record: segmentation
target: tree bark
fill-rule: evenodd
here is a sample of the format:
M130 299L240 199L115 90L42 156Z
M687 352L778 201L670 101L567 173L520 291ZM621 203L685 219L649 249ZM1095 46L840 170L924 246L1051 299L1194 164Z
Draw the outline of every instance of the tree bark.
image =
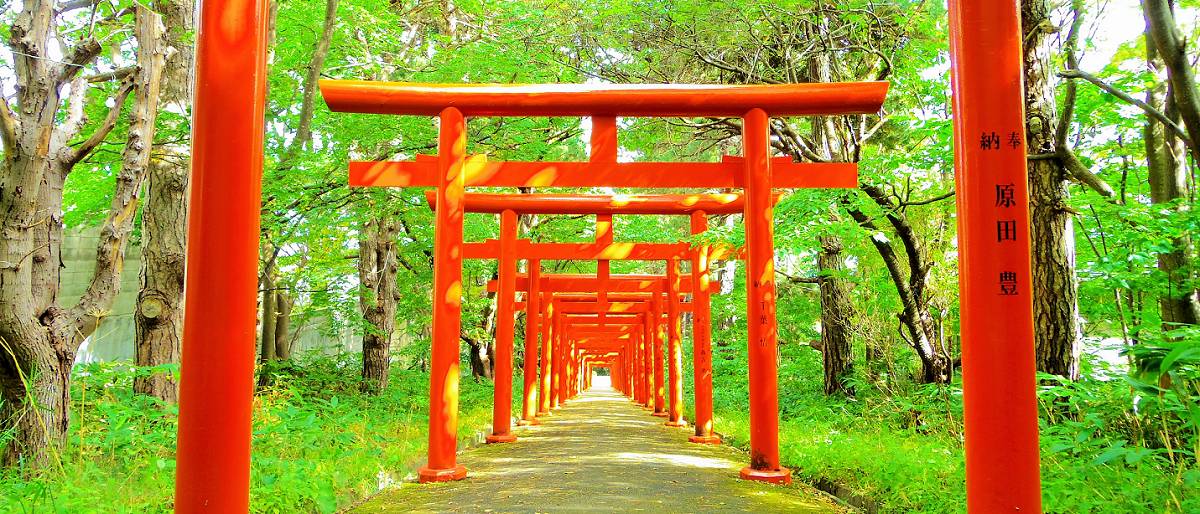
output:
M62 39L55 26L54 1L28 0L13 18L8 45L12 51L17 85L17 110L11 109L6 99L0 98L0 139L4 144L5 165L0 170L0 433L12 434L0 457L4 465L24 464L29 471L47 464L50 446L62 442L69 424L69 386L71 367L80 344L108 312L119 290L125 247L134 222L140 188L149 161L157 104L157 79L151 80L130 114L130 126L109 212L102 225L92 280L78 302L67 310L58 305L59 274L62 224L62 185L71 169L104 141L118 120L125 100L134 87L134 79L127 76L101 126L80 143L72 145L86 121L84 105L88 86L79 75L103 49L89 34L76 41L56 41L67 48L60 57L47 50L52 38ZM138 32L142 34L153 14L138 6ZM147 69L137 78L144 81L158 71ZM65 103L61 91L69 84L71 95ZM66 116L58 116L65 105Z
M1162 123L1148 115L1142 131L1146 150L1151 203L1169 205L1187 198L1186 181L1189 167L1182 140ZM1158 254L1157 267L1166 278L1165 288L1158 301L1161 316L1165 330L1177 324L1200 324L1200 303L1195 290L1188 288L1190 261L1189 250L1191 243L1186 236L1171 241L1171 250ZM1165 85L1161 82L1146 91L1146 103L1176 120L1179 115L1174 90L1177 81L1168 79ZM1165 71L1169 78L1172 73L1157 45L1160 38L1155 36L1156 24L1149 12L1149 5L1155 2L1148 0L1142 3L1147 6L1146 31L1148 65L1159 77ZM1174 208L1183 210L1186 206L1178 203Z
M360 305L365 322L362 341L363 363L363 387L365 391L377 394L387 386L390 363L390 343L395 329L398 294L397 284L398 254L397 236L400 228L395 216L384 216L372 217L365 223L359 245Z
M835 236L830 235L820 237L821 251L818 255L818 268L820 275L821 315L821 348L823 356L824 374L824 391L826 395L844 394L850 396L854 396L854 388L848 381L853 369L852 336L851 324L853 309L844 281L839 275L844 271L841 239Z
M275 280L271 269L265 273L262 282L262 311L259 358L260 362L264 364L276 359L276 352L275 337L278 314L276 306Z
M1200 149L1200 93L1197 93L1193 66L1189 57L1184 39L1178 29L1174 13L1174 0L1141 0L1147 25L1147 44L1155 46L1155 52L1164 66L1170 86L1169 94L1174 102L1177 112L1188 132L1190 147L1194 149Z
M190 151L186 145L161 145L156 149L164 156L151 163L146 180L145 202L142 215L142 265L138 298L134 315L136 359L137 366L150 367L179 362L181 349L183 312L182 303L186 250L186 222L187 216L186 193L188 188ZM163 13L164 29L156 45L169 55L163 67L162 101L185 113L190 112L191 96L190 72L192 61L193 0L167 0L156 3L156 8ZM135 378L134 391L171 404L178 400L178 384L172 373L163 372ZM163 127L166 131L182 134L190 131L186 116Z
M293 301L285 289L278 289L276 292L276 310L278 314L276 322L275 333L275 351L276 357L280 360L290 360L292 353L292 341L290 329L290 317Z
M1070 175L1060 159L1030 159L1027 164L1031 222L1031 280L1027 290L1017 294L1030 294L1033 300L1035 327L1035 354L1038 371L1078 380L1082 336L1078 313L1078 288L1072 216L1068 207ZM1044 154L1066 149L1065 130L1073 101L1074 85L1068 82L1067 104L1063 119L1059 121L1051 69L1053 65L1049 23L1049 7L1046 0L1025 0L1020 4L1025 44L1023 48L1027 143L1030 154ZM1068 39L1069 47L1077 36L1083 13L1077 11ZM1067 48L1068 59L1073 60L1073 48Z

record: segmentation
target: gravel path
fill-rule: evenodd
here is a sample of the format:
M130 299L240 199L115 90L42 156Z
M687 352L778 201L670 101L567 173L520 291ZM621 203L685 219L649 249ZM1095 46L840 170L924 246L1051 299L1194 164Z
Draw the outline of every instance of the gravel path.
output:
M354 513L429 512L641 512L845 512L827 496L805 485L777 486L741 480L736 476L748 457L729 447L688 443L691 428L672 428L617 393L598 384L597 388L581 395L542 420L543 425L517 428L518 442L480 446L460 454L459 461L469 469L468 479L453 483L420 485L407 482L384 492L355 509Z

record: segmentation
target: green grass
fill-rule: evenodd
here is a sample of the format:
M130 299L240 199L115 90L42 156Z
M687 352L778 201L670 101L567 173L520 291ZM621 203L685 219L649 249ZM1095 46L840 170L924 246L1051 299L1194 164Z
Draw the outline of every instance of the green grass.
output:
M834 482L878 503L884 512L965 512L965 476L963 459L960 386L921 386L893 384L886 396L870 384L858 383L858 399L826 398L822 393L820 354L806 347L795 345L784 347L780 367L780 421L781 459L797 478L811 483ZM1131 392L1125 383L1088 380L1069 387L1047 387L1042 390L1043 405L1041 435L1043 500L1046 512L1094 512L1115 513L1200 512L1200 475L1189 452L1154 450L1136 444L1119 442L1128 436L1116 420L1130 417ZM733 446L748 448L749 428L744 349L732 345L716 349L714 361L715 428ZM1070 407L1048 413L1045 406L1061 395L1071 396ZM1145 401L1141 415L1151 422L1155 415ZM689 373L687 403L691 406Z
M379 397L361 394L357 388L360 366L353 356L321 359L279 370L274 384L255 397L254 411L251 503L253 512L332 512L376 491L385 482L403 479L424 461L427 436L428 373L394 369L388 386ZM177 409L131 393L134 369L126 363L93 364L77 368L72 391L73 413L68 442L56 455L61 465L24 479L11 470L0 476L0 512L170 512L172 507ZM492 386L464 378L461 384L459 438L467 440L491 422Z

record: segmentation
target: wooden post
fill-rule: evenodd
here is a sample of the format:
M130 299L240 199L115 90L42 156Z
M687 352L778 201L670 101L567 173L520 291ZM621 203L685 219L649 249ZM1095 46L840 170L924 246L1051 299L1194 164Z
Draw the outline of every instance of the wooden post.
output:
M179 512L246 512L249 508L251 419L254 384L257 279L266 80L267 1L212 0L203 3L199 22L195 72L194 135L179 412L174 508Z
M681 280L678 259L669 259L666 272L668 286L667 309L667 323L666 327L668 359L668 373L669 415L666 425L676 427L687 427L683 417L682 339L682 331L680 315Z
M1030 248L1021 39L1019 4L1014 0L967 2L953 0L949 3L958 222L967 503L970 512L1041 512L1033 316L1030 280Z
M749 364L750 446L751 465L741 470L741 478L778 483L790 483L791 471L780 466L778 438L777 354L776 299L773 256L773 209L768 117L762 109L752 109L743 118L743 149L745 160L745 210L744 219L746 246L748 339Z
M419 479L421 483L458 480L466 477L466 468L456 463L461 314L463 221L464 168L466 144L466 125L462 113L453 107L442 110L440 116L438 161L440 172L437 193L439 207L435 219L433 316L430 399L429 454L427 465L418 470Z
M515 292L517 268L516 258L517 216L513 210L506 210L501 213L501 226L500 235L501 245L498 267L499 288L497 302L497 315L494 378L493 431L486 438L486 443L500 443L513 442L518 438L511 432L512 391L513 373L513 355L515 328Z
M536 417L539 403L539 396L537 388L538 374L538 337L541 325L540 260L536 259L527 259L527 266L528 286L526 296L525 344L523 370L523 392L522 415L519 425L533 425L538 424Z
M651 333L653 340L653 361L654 397L654 410L652 415L660 417L667 417L665 398L664 367L664 344L662 333L663 322L662 295L664 291L660 288L656 288L652 302L651 319Z
M538 417L549 415L552 408L553 342L555 336L553 303L551 293L542 293L541 304L542 310L542 342L540 363L539 402Z
M721 438L713 432L713 396L712 373L710 278L709 245L700 245L692 254L693 358L694 370L695 432L688 441L705 444L720 444ZM707 214L701 210L691 214L691 233L698 234L705 232L708 227Z

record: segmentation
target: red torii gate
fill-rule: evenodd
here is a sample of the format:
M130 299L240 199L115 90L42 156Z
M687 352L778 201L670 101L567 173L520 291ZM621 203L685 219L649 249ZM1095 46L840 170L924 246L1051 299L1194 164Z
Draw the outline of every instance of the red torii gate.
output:
M248 511L259 225L266 81L268 1L207 0L202 6L197 27L192 174L175 504L178 513ZM949 1L956 166L968 509L982 511L1041 510L1033 349L1032 301L1025 287L1029 273L1028 198L1025 160L1020 17L1016 0L977 2ZM439 199L452 199L456 207L465 181L461 115L498 115L517 106L566 115L746 115L750 169L770 169L765 158L766 114L788 114L778 106L804 96L800 90L790 99L757 98L754 89L709 86L704 89L579 87L572 98L549 94L532 95L502 86L472 100L451 105L435 94L413 104L424 115L444 115L438 166ZM570 185L550 166L524 178L524 185ZM999 183L1012 186L1015 204L1002 210L994 205L994 189ZM1010 148L994 148L977 143L1003 132L1017 142ZM447 293L460 276L436 278L435 292ZM391 95L383 95L362 106L388 112ZM999 222L1014 230L1015 238L992 241ZM825 89L821 109L836 106L839 90ZM439 215L439 225L461 225L461 212ZM696 113L692 101L699 97L713 112ZM763 262L752 249L752 272L764 271ZM715 187L737 187L734 177L722 176ZM763 176L743 184L761 193ZM760 228L764 220L748 216L746 226ZM629 105L632 112L618 112L614 105ZM761 205L763 199L751 194L751 205ZM438 305L451 302L443 294ZM580 99L579 91L594 92Z
M691 281L687 281L703 311L699 312L693 342L695 360L693 372L696 385L696 432L690 442L717 443L721 440L713 433L711 371L711 319L709 309L709 262L731 256L729 249L706 245L693 249L688 244L634 243L613 243L612 215L690 215L692 234L707 231L707 216L745 212L745 201L741 194L577 195L546 194L512 195L471 193L464 195L465 212L500 214L507 223L502 223L500 239L466 244L465 258L504 258L504 248L511 248L516 234L516 216L528 214L588 214L597 216L596 241L588 243L534 243L520 239L516 252L529 263L528 269L540 268L540 260L597 260L596 290L602 303L607 301L610 259L663 260L667 263L668 309L668 331L670 408L668 425L687 426L682 417L682 355L678 316L680 310L674 296L683 291L678 271L678 259L689 258L692 265ZM616 119L605 118L593 127L591 146L593 162L615 161ZM501 403L511 396L507 383L500 384L509 374L498 372L495 418L508 416ZM524 379L525 397L522 420L529 424L535 421L529 408L533 381L532 368L526 366ZM507 421L495 422L490 442L510 441ZM536 349L535 330L526 325L526 356ZM501 339L511 331L497 331L497 351L505 351L512 343ZM501 264L498 284L505 285L505 274L515 270L515 264ZM499 303L509 303L513 289L498 287ZM434 191L426 191L427 202L435 211L438 205ZM511 323L511 309L499 312L499 323ZM497 358L497 366L511 365L511 358ZM656 377L656 393L662 380L660 372ZM663 405L656 394L656 413ZM527 308L527 320L533 311L531 302ZM654 356L658 356L656 331ZM773 194L772 205L781 195Z

